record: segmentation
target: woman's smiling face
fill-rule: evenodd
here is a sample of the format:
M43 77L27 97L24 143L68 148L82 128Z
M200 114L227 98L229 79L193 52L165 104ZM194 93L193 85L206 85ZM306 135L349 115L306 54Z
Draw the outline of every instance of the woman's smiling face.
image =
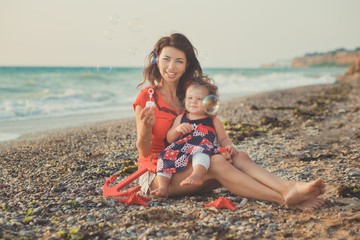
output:
M187 61L185 53L173 47L164 47L161 52L159 56L158 67L163 80L167 82L175 82L177 83L186 70L187 65Z

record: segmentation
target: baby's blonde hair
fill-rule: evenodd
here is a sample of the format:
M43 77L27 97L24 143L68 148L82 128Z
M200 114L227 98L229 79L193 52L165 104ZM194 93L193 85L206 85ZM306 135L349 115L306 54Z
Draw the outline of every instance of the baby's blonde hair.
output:
M218 89L213 80L206 75L201 76L203 77L194 78L190 79L186 84L186 90L191 86L203 86L207 88L209 92L209 95L215 95L218 99Z

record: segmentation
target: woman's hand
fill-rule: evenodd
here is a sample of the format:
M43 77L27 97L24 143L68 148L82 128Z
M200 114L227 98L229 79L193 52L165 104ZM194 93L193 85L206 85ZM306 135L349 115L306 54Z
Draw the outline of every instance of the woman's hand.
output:
M140 113L139 117L141 122L147 127L152 127L155 123L156 119L155 114L154 108L155 110L155 106L151 106L153 107L146 107L140 111Z
M152 149L152 128L155 123L156 119L155 114L154 107L148 107L142 108L138 105L135 110L136 114L137 136L137 140L136 145L138 149L140 155L144 157L148 156L151 153Z
M180 134L183 135L192 131L193 129L193 128L190 123L183 123L181 124L176 127L176 131Z

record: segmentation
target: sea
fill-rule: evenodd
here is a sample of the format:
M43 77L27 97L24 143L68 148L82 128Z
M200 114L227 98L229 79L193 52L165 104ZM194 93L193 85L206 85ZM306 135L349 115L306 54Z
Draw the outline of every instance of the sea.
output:
M26 134L32 134L38 132L70 127L107 120L135 117L132 105L139 91L136 86L143 80L142 68L102 67L98 66L90 67L14 67L0 67L0 141L7 141L16 139ZM342 68L312 68L304 69L282 68L204 68L204 72L214 79L219 88L220 101L227 101L237 97L275 90L292 88L300 86L324 84L333 84L337 74L343 74L346 69Z

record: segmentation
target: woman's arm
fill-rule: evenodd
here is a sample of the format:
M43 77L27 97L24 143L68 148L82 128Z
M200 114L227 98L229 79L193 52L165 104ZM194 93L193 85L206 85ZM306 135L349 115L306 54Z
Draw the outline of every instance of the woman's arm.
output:
M156 118L155 115L154 107L148 108L149 107L142 108L141 106L137 105L135 109L136 116L137 136L137 140L136 145L140 156L146 157L151 153L152 149L152 128L155 123Z
M171 143L175 141L179 138L180 133L177 131L176 127L179 126L181 119L181 115L180 115L176 117L171 127L167 133L167 140L170 144Z
M220 146L225 147L230 154L232 156L236 155L238 152L234 146L226 133L225 129L221 121L216 117L214 119L214 124L215 130Z

